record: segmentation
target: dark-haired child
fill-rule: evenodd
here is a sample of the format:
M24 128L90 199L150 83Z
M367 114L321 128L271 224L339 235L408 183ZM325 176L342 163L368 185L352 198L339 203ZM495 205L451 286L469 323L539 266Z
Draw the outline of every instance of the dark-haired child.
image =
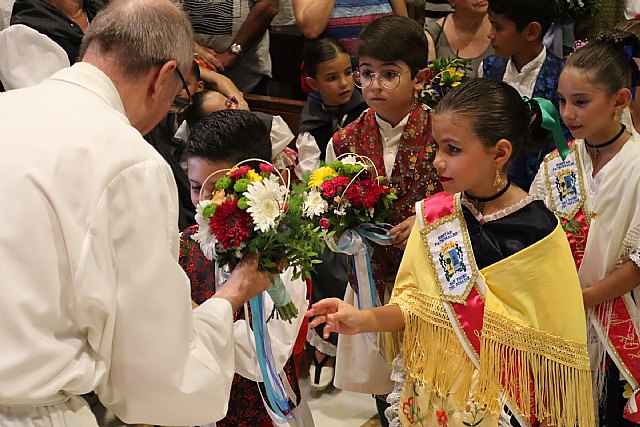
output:
M416 100L416 93L425 83L428 48L424 31L416 21L403 17L384 17L369 24L359 36L357 50L358 70L354 76L356 84L360 86L369 109L355 121L335 134L327 148L327 162L342 154L355 153L367 156L374 162L380 174L385 176L398 199L387 220L393 227L389 233L393 246L376 246L372 256L372 271L380 303L387 302L407 240L415 219L415 202L442 189L433 165L436 150L431 138L431 115L428 107ZM335 385L347 390L380 395L388 393L393 389L386 361L361 337L341 336L338 342ZM353 302L355 297L354 289L348 286L344 301Z
M252 113L241 110L226 110L215 113L201 121L193 127L186 148L189 181L191 185L191 198L200 215L199 197L202 187L206 183L205 192L211 193L215 180L206 180L210 175L219 170L230 168L239 162L250 158L271 159L271 147L268 132L262 121ZM250 427L271 427L273 424L263 404L256 380L260 380L253 337L247 333L243 309L234 314L235 364L236 373L233 380L227 416L215 424L219 427L245 426ZM271 339L274 358L279 372L284 372L295 394L294 405L301 401L296 371L292 351L307 307L305 283L301 280L292 280L292 271L288 270L280 275L300 314L292 323L272 318L267 324ZM224 284L222 268L206 257L198 244L191 237L198 232L198 224L185 229L181 237L180 263L190 279L192 290L192 301L201 304L215 294ZM270 311L274 302L265 294L266 311ZM304 418L298 413L298 422ZM301 425L291 422L290 426Z
M556 7L555 0L489 0L489 18L492 27L488 36L495 51L495 55L484 59L480 75L504 81L517 89L521 96L544 98L549 100L558 108L557 88L558 80L564 62L543 46L543 38L554 20ZM514 182L527 192L543 158L554 146L550 143L545 150L532 151L526 147L514 161L509 175Z
M304 65L305 83L314 90L310 93L301 115L300 132L296 144L298 152L298 165L294 168L299 179L319 167L320 161L325 160L326 148L334 133L358 118L367 107L361 93L355 89L351 59L344 47L336 40L325 38L310 42L304 49ZM343 297L347 286L346 255L335 253L327 249L322 256L323 263L317 266L312 276L312 302L329 297ZM310 328L307 339L315 351L309 371L309 383L314 390L321 391L328 387L333 379L337 339L337 334L331 334L328 340L324 340L321 334Z
M640 424L638 408L640 387L640 365L637 360L640 343L640 329L638 325L640 270L640 138L620 123L620 117L632 98L631 89L640 85L640 72L636 63L629 53L640 52L640 40L634 34L614 30L601 35L569 57L559 81L560 113L575 139L565 161L555 152L546 157L531 188L531 193L542 200L560 217L572 249L582 288L582 293L590 327L589 353L594 371L594 389L600 406L600 425L627 427Z
M495 427L509 425L540 425L594 427L593 401L589 395L591 390L585 314L582 305L580 283L574 267L570 249L559 221L543 203L509 182L505 174L511 158L538 130L540 113L536 106L523 100L516 90L503 82L490 79L472 79L451 90L438 105L433 118L433 133L438 149L433 161L445 190L416 203L416 224L411 233L389 305L361 310L338 299L328 299L313 305L308 314L316 317L309 326L326 323L325 333L355 334L382 332L403 332L403 337L387 335L387 349L394 356L401 338L406 376L400 394L397 410L401 426ZM516 418L508 421L506 412L501 414L505 402Z

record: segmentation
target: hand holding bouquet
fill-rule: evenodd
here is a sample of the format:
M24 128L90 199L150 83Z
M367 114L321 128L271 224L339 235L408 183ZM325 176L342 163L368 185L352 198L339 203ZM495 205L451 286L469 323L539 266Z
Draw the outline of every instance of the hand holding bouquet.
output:
M278 276L287 266L294 269L294 279L308 275L323 247L324 231L301 219L302 205L302 195L290 194L286 180L270 163L261 162L255 171L247 163L256 159L249 159L228 170L217 171L206 180L218 178L211 194L202 194L207 187L205 182L197 209L196 219L200 230L192 237L198 242L206 257L217 261L219 265L235 265L248 253L260 253L260 266L273 275L273 284L268 290L279 316L285 321L297 317L298 311Z

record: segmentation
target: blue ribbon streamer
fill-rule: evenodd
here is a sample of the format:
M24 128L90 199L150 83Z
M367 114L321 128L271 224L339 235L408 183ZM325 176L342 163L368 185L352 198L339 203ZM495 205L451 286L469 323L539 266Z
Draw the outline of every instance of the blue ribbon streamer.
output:
M253 297L249 302L251 313L251 320L259 365L268 400L272 410L276 415L282 418L292 418L292 409L280 378L276 371L274 358L272 352L270 337L266 325L266 317L264 307L263 292Z

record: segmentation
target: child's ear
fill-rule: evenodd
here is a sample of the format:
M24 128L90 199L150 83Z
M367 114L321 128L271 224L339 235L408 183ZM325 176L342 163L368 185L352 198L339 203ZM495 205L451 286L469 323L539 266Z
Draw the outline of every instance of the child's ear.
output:
M541 25L537 21L533 21L528 24L524 29L526 40L532 42L537 40L542 41L544 34L542 34L542 29Z
M201 92L205 89L205 85L204 81L200 80L197 83L196 88L196 92Z
M317 91L318 90L318 86L317 81L313 78L308 76L306 77L305 78L305 83L312 89Z
M420 91L422 90L425 84L429 79L431 75L431 70L427 67L424 68L419 70L414 80L414 86L415 90L419 92Z
M624 110L628 106L632 99L632 95L631 91L627 88L622 88L614 94L615 98L615 102L614 106L616 110Z
M508 162L511 157L513 150L512 144L507 139L500 139L493 148L493 152L494 162L497 170L503 170L505 166Z

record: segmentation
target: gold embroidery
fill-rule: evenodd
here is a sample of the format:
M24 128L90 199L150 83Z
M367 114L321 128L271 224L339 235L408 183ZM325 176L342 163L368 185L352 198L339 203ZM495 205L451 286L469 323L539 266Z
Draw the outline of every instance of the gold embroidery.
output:
M586 200L586 195L581 165L577 143L574 142L570 152L571 154L575 154L575 161L577 169L577 175L578 185L581 193L580 196L580 200L575 207L573 211L568 214L557 210L552 190L551 179L548 166L549 162L555 158L559 157L559 153L557 151L545 157L543 164L545 175L545 183L550 202L549 208L559 217L569 220L573 219L580 209L584 204ZM590 219L587 214L587 225L589 225Z

